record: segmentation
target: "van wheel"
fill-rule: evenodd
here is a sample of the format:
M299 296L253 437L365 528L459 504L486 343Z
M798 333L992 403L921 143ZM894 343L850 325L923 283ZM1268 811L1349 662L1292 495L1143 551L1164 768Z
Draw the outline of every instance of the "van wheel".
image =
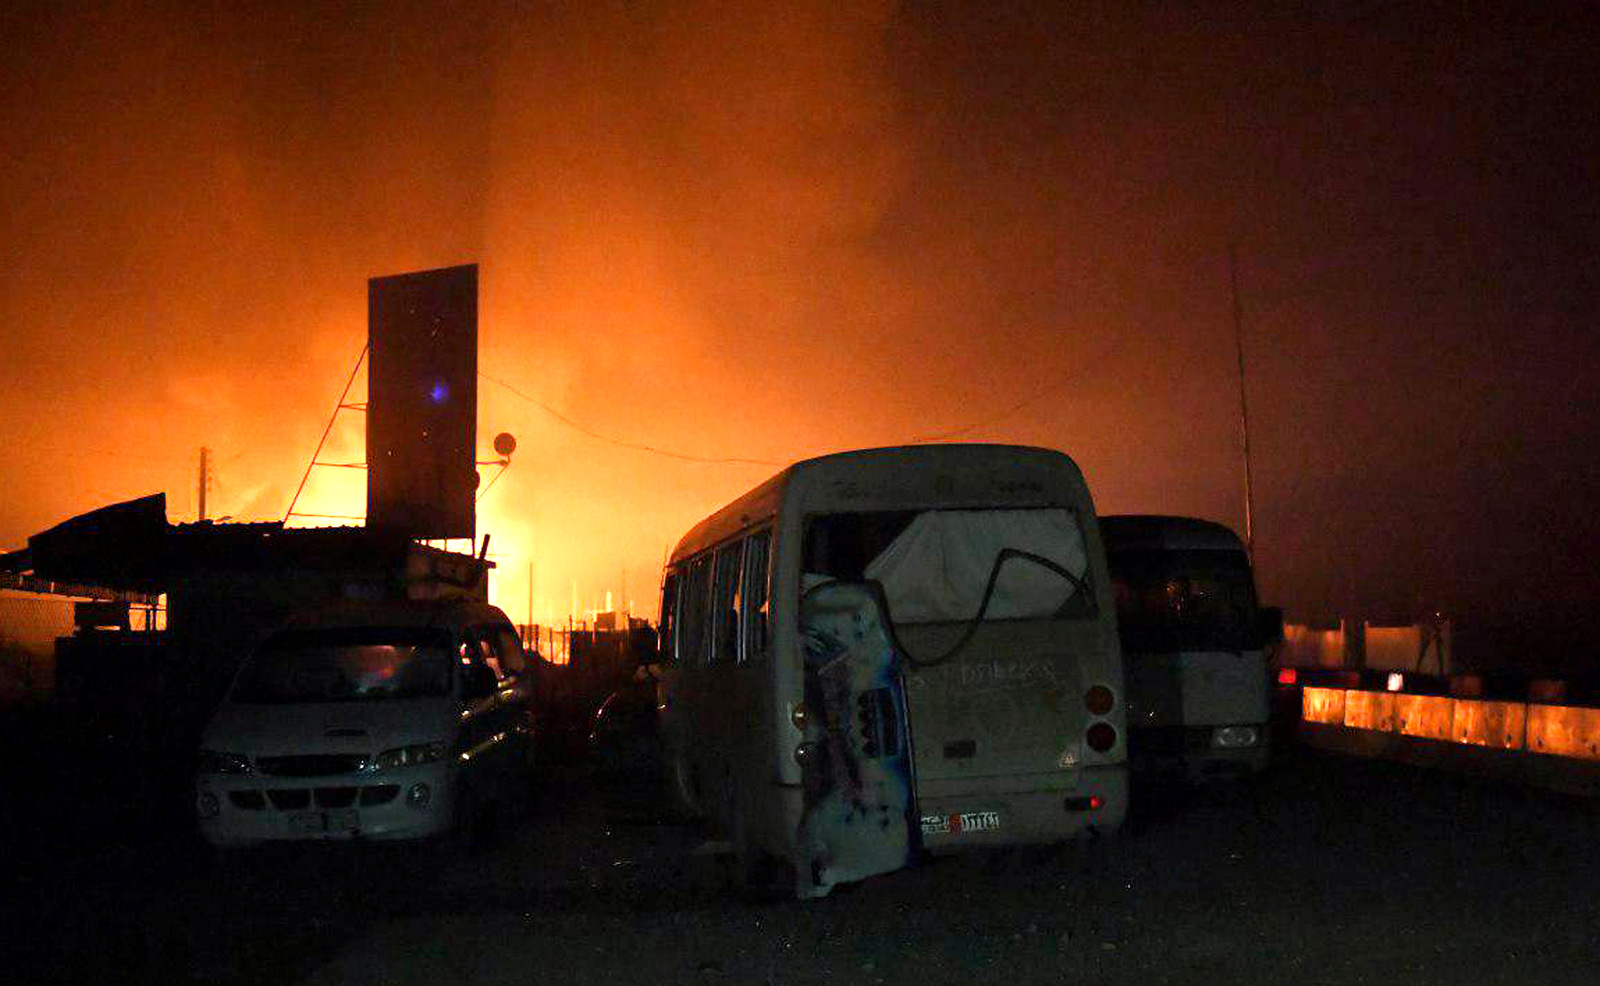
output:
M480 800L469 787L463 786L457 795L449 827L440 840L443 853L449 860L461 860L480 853L486 846L485 817Z
M529 733L523 736L516 778L523 801L531 805L534 799L534 792L539 776L539 742L534 734Z

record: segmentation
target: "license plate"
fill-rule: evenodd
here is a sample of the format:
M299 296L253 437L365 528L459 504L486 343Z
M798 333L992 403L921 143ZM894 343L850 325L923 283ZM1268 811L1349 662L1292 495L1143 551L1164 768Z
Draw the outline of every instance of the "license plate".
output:
M316 812L302 812L290 814L288 821L291 833L297 835L308 835L352 832L359 829L359 813L357 809L351 808Z
M921 820L922 831L924 835L950 834L955 835L971 832L998 830L1001 826L1000 813L996 811L982 811L978 812L924 815Z

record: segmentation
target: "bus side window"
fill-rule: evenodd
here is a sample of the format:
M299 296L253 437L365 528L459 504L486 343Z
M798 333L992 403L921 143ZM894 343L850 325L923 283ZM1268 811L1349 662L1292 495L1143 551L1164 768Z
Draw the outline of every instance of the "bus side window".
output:
M680 611L681 621L678 630L680 637L679 660L686 667L702 667L706 665L711 642L708 625L710 615L712 563L710 554L697 559L690 565L686 584L683 590L684 597Z
M739 637L740 578L742 541L719 549L716 556L715 590L712 605L715 644L711 659L715 663L736 662Z
M659 623L659 651L661 662L668 664L677 664L677 658L675 652L676 638L675 629L677 624L676 613L678 576L674 573L666 576L663 581Z
M1112 586L1116 609L1119 619L1126 620L1132 617L1136 611L1134 590L1127 579L1117 575L1112 575Z
M768 582L770 543L770 532L762 531L747 538L742 590L744 639L743 661L757 660L764 656L767 648L769 603Z

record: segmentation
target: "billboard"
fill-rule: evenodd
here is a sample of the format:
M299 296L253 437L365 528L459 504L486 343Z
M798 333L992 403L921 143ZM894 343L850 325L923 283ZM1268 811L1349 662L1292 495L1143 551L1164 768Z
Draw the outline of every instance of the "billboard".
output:
M477 477L475 461L478 266L466 265L434 270L369 279L369 386L367 412L368 526L398 530L413 538L474 538Z

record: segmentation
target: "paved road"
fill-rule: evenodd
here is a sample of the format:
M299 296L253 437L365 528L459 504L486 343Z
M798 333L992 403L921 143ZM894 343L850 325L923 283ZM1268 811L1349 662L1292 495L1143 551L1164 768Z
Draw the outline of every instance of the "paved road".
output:
M1388 764L1306 755L1260 781L1157 804L1152 801L1124 834L1095 842L951 858L863 884L818 902L741 903L715 888L715 864L690 855L702 833L662 819L644 783L600 784L577 774L541 785L538 803L487 852L461 863L407 850L273 851L217 863L194 851L83 850L38 880L44 927L12 919L13 966L33 978L58 981L433 984L445 982L591 984L1080 982L1524 983L1600 981L1600 814L1596 805Z

